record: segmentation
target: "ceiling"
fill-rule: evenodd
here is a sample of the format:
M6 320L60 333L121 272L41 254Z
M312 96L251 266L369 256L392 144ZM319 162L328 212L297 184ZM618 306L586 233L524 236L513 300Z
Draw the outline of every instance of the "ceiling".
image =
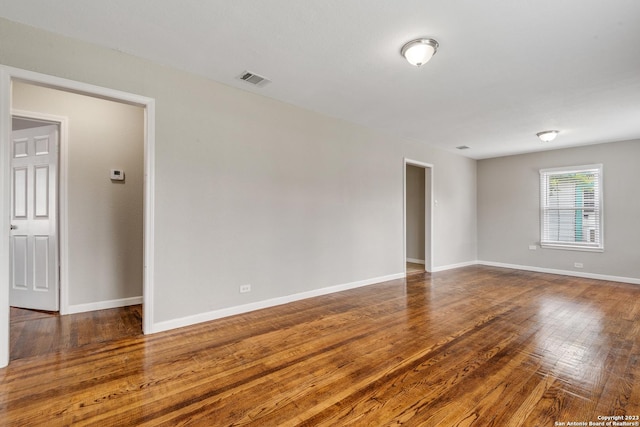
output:
M640 1L634 0L483 0L348 0L112 0L106 1L0 0L0 16L19 22L128 53L314 111L476 159L543 150L640 138ZM421 68L410 66L398 53L405 42L418 37L434 37L441 46L432 60ZM238 79L245 69L269 78L272 82L259 88ZM547 129L561 130L553 143L541 143L534 134ZM455 149L462 144L472 148L462 151Z

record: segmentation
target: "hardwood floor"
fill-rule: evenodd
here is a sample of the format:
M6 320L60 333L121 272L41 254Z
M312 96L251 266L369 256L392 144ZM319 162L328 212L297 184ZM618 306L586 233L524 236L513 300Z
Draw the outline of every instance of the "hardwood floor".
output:
M88 344L105 342L128 337L142 336L142 305L136 305L122 308L96 311L65 316L61 316L56 312L28 310L12 307L10 311L10 359L13 360L56 352L65 349L80 347Z
M599 422L598 416L640 416L640 286L479 266L473 266L373 285L149 336L138 335L100 343L95 342L16 360L0 371L0 423L7 425L78 425L123 426L155 425L358 426L403 425L446 426L555 426L570 422Z
M414 263L410 262L406 262L406 273L407 275L411 274L420 273L425 273L425 266L422 264Z

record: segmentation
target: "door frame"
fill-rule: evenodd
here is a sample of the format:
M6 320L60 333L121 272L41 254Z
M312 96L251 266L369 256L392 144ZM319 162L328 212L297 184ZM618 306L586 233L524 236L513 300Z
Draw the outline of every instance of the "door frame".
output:
M68 184L67 180L68 174L68 117L53 115L47 113L35 112L11 108L11 118L22 118L51 123L58 126L58 139L57 143L58 147L57 157L56 192L57 199L56 204L57 212L56 231L58 258L59 267L58 282L59 314L68 314L69 297L68 296L68 237L67 196Z
M407 252L406 248L407 242L407 187L406 174L407 166L415 166L425 169L425 180L429 172L429 188L425 185L425 220L425 234L424 238L425 246L425 271L429 273L433 272L433 260L434 256L433 251L434 244L433 231L433 213L434 199L433 195L434 185L434 168L433 164L426 163L419 161L410 159L405 157L403 160L403 261L406 270L406 258Z
M153 333L154 251L154 216L155 160L155 99L126 92L85 83L3 65L0 64L0 188L4 195L10 192L10 165L11 109L12 98L11 93L11 85L14 80L127 104L142 107L144 111L144 158L143 221L144 247L143 262L143 333ZM10 353L9 344L9 274L10 268L9 263L10 205L7 197L0 197L0 368L8 365Z

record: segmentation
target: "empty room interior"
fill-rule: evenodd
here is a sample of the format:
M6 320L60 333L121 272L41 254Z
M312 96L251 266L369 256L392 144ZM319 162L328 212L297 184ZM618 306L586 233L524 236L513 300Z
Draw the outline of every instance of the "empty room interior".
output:
M41 425L472 426L640 426L640 183L640 2L631 0L506 2L380 1L156 1L62 2L0 0L0 210L0 425Z

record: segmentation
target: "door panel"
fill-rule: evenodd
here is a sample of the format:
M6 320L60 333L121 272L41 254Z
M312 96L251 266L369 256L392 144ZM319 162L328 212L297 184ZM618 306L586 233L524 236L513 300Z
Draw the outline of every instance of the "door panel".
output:
M48 272L49 260L49 236L34 236L34 252L33 256L34 268L34 290L41 291L49 291L49 276Z
M48 136L42 136L38 137L35 137L34 140L35 150L35 154L36 156L49 154L50 151L49 146L51 142L51 138Z
M56 124L12 132L12 175L11 190L12 213L11 224L11 279L10 304L17 307L55 311L59 311L57 225L57 144L58 132Z
M13 201L14 205L13 207L14 219L27 219L27 180L28 168L24 167L25 168L14 168L13 173Z
M11 244L13 256L13 288L26 290L28 289L27 285L28 267L27 263L28 253L28 241L27 236L14 235Z
M40 166L35 166L35 195L34 199L35 205L35 211L34 216L37 218L44 219L48 218L49 200L49 184L48 180L49 176L49 165L42 165Z

